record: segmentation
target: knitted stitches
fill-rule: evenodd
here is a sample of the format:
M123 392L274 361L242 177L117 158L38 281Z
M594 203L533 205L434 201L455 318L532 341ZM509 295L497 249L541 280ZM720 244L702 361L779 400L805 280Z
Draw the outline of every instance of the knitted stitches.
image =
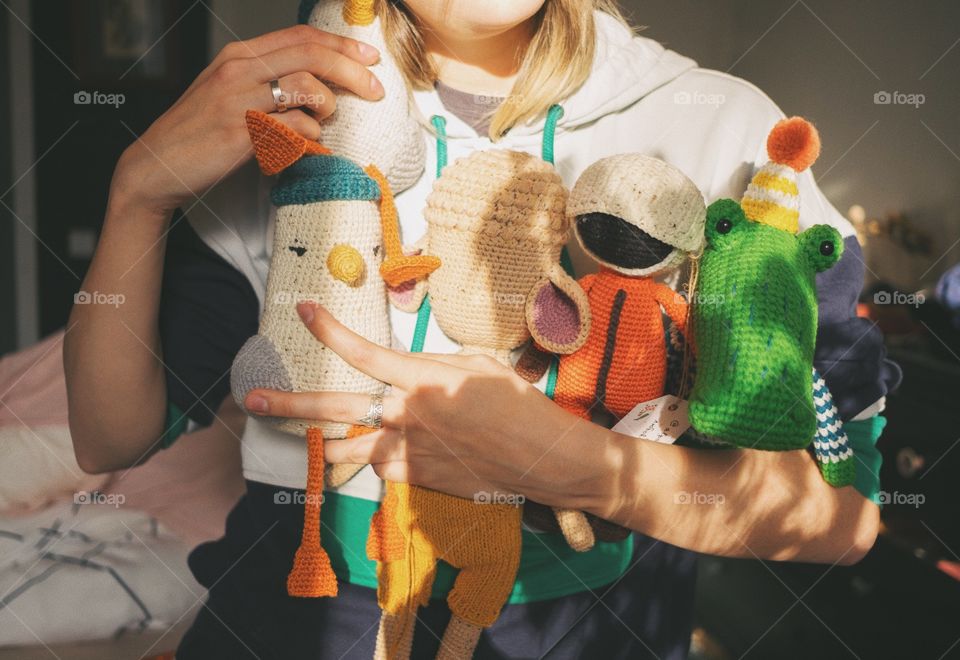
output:
M293 568L288 576L287 585L288 594L297 597L313 597L336 596L338 591L337 581L331 565L329 557L321 545L319 527L320 513L323 494L323 471L309 471L304 505L306 520L317 524L304 524L301 543L295 555ZM308 460L315 465L323 465L323 435L319 429L311 428L307 433Z
M843 246L837 231L825 225L814 226L797 237L774 227L748 221L739 205L731 200L721 200L709 206L707 226L708 246L701 260L699 284L693 318L693 328L698 354L697 378L690 399L689 415L693 427L698 431L738 446L772 450L783 450L807 447L816 430L816 416L813 405L811 374L817 322L815 273L830 267L840 256Z
M376 201L380 199L380 185L356 164L341 156L329 155L316 155L302 158L282 172L276 184L271 191L271 202L276 206L283 206L335 200Z
M569 345L578 347L586 338L587 324L579 322L588 305L581 289L559 268L559 257L570 227L564 212L567 193L553 167L528 154L501 150L476 152L447 167L429 195L424 213L428 226L426 252L439 257L443 265L429 278L429 292L438 325L450 337L471 351L497 355L500 359L529 339L532 330L543 335L543 341L552 345L554 339L566 338ZM573 337L564 337L561 328L536 327L541 318L545 323L560 318L539 307L533 293L543 290L545 278L574 304L578 329ZM547 305L552 301L545 297L539 301Z
M662 396L668 367L662 308L681 333L686 331L687 303L671 289L649 277L670 269L687 258L684 250L700 246L705 210L702 194L684 174L664 162L634 153L605 158L587 168L573 187L567 213L575 223L578 242L602 265L598 273L579 280L589 299L592 323L590 334L582 348L560 359L554 402L587 420L598 402L618 417L624 417L636 404ZM556 510L557 521L570 547L581 552L594 546L594 527L616 537L614 523L591 524L581 511Z
M591 309L592 328L589 338L581 349L561 358L554 401L559 405L579 416L589 419L591 411L598 402L619 418L624 416L638 403L656 398L663 394L667 363L662 308L683 333L686 329L687 305L681 296L668 287L649 278L635 278L602 267L598 274L581 277L580 284L586 290Z
M381 395L386 385L352 368L313 336L297 315L296 304L306 299L322 303L339 321L370 341L389 347L391 338L385 286L378 273L388 282L418 279L439 266L436 258L403 256L391 186L402 190L416 182L423 170L425 149L420 127L408 109L408 93L402 74L387 49L370 0L347 0L346 4L331 1L317 4L308 15L311 26L374 45L382 56L371 69L384 86L385 96L380 102L367 101L338 88L338 111L321 123L324 146L308 140L262 112L248 111L246 119L258 162L266 175L283 172L271 196L276 210L273 250L259 331L238 354L231 373L233 395L241 406L249 390L258 387L282 386L289 391L337 391ZM263 418L281 430L308 437L307 491L302 542L287 583L290 595L310 597L336 595L336 583L328 559L320 544L319 517L324 477L322 438L354 437L365 430L345 424L301 419ZM335 486L349 478L363 466L337 466L328 473Z
M502 151L477 152L445 168L430 194L424 214L428 224L424 248L441 259L441 265L422 287L421 296L429 287L431 307L443 332L463 346L462 353L490 353L509 366L509 353L532 336L562 351L575 350L588 335L589 312L583 291L559 267L559 258L569 227L564 216L566 192L553 167L526 154ZM409 646L405 637L418 607L427 604L435 575L436 561L441 558L460 570L447 601L453 613L438 658L470 658L482 628L492 625L509 595L519 563L521 540L521 508L511 504L481 503L414 486L388 483L386 497L368 536L368 554L378 561L378 598L383 614L376 658L404 658Z
M677 168L665 167L662 161L639 154L621 154L597 161L583 172L575 185L567 211L568 216L575 218L586 214L599 213L621 219L630 225L641 227L646 234L676 249L667 262L657 260L650 268L615 266L623 274L646 276L678 266L685 258L687 253L699 250L703 242L702 232L703 204L702 195L691 194L697 187ZM590 255L600 262L611 265L594 254ZM575 233L583 246L582 235L579 230ZM583 245L590 252L589 246Z
M423 170L425 157L425 139L421 128L409 110L409 91L405 80L383 36L380 19L372 16L369 0L344 4L331 0L325 0L317 3L310 15L309 26L364 42L378 49L380 57L376 64L367 67L381 83L386 94L378 101L366 100L341 87L330 85L331 90L337 95L337 110L321 124L321 142L331 151L361 165L373 164L385 175L394 191L404 190L417 182Z
M856 463L847 436L830 392L823 377L814 368L813 373L813 397L817 418L817 431L813 443L814 452L824 478L831 486L840 487L853 484L856 476Z
M821 146L819 136L812 124L798 116L779 121L768 135L767 149L770 160L754 175L741 203L747 218L793 234L797 233L799 225L799 193L796 180L796 173L803 171L812 165L819 156Z

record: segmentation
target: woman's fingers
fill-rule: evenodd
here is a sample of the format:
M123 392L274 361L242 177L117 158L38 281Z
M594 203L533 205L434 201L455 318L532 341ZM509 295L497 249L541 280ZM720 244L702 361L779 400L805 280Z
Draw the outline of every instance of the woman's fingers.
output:
M376 379L408 391L422 380L435 380L442 378L444 370L450 370L449 366L411 354L403 354L380 346L360 336L339 322L324 308L311 302L301 302L297 308L302 320L314 336L329 347L354 368Z
M292 74L305 71L324 81L329 81L368 100L378 100L385 94L382 85L373 73L364 65L340 53L315 43L290 45L258 57L238 60L245 68L253 82L266 82ZM223 66L234 66L233 62L227 62Z
M290 108L300 108L311 111L320 121L331 115L336 107L336 95L324 84L313 75L305 70L278 78L278 82L280 89L284 96L286 105ZM270 83L258 83L252 92L247 107L269 113L274 112L276 105Z
M365 65L375 64L379 59L379 51L373 46L354 39L327 32L305 25L297 25L261 35L249 40L234 42L226 46L218 57L222 56L227 59L240 58L261 57L271 52L291 46L312 43L341 54Z
M300 110L293 110L283 113L271 113L270 116L284 124L306 138L312 140L318 140L321 136L321 128L317 119Z
M367 434L348 439L327 440L324 444L324 458L326 462L338 464L373 464L391 461L405 460L406 456L405 441L401 430L393 428L383 428Z
M292 418L357 424L369 411L372 396L366 394L337 392L287 392L272 390L258 389L250 392L244 402L246 409L257 414ZM383 400L383 424L387 426L402 426L404 407L403 401L395 395L386 395Z
M341 54L367 66L373 65L379 60L380 54L374 46L353 39L330 33L305 25L298 25L261 35L251 39L228 43L218 54L207 68L194 82L191 87L201 82L218 69L220 65L229 60L257 58L279 49L302 44L316 44Z
M507 368L491 356L480 354L467 355L461 354L449 354L419 353L418 355L428 359L455 367L483 373L492 373Z

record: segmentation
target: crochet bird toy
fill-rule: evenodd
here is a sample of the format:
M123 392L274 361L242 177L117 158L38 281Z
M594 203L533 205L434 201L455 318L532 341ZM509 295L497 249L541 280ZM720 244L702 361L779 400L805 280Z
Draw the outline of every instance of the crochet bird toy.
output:
M564 211L567 193L554 167L536 157L508 150L477 151L445 168L428 197L424 213L428 226L422 248L441 259L441 265L426 281L403 293L406 307L416 310L428 289L430 309L443 332L462 346L461 354L488 354L509 367L510 353L533 337L542 345L560 354L578 349L586 339L589 328L589 306L581 288L559 266L560 253L569 233ZM438 658L471 658L482 630L493 624L511 592L519 563L521 544L521 509L518 505L465 499L408 484L388 483L386 497L372 524L367 553L378 562L378 600L383 611L376 658L406 658L410 654L416 609L428 603L439 558L460 570L447 600L453 616L444 633Z
M588 296L592 322L589 337L580 350L560 357L554 402L588 420L594 407L601 405L619 418L626 415L639 403L663 396L667 369L667 351L663 311L681 333L686 331L687 303L673 289L653 279L676 268L701 247L706 205L696 185L680 171L661 160L638 154L622 154L605 158L591 165L582 173L570 194L567 212L579 244L599 265L599 271L578 280ZM556 510L557 521L570 547L583 552L593 547L596 538L615 540L625 538L629 530L574 510ZM549 530L552 526L528 504L529 518Z
M314 27L374 44L382 52L380 62L371 68L385 87L385 99L372 103L339 89L337 112L321 124L322 144L309 141L266 114L250 110L246 119L258 163L264 175L281 174L270 196L275 209L275 229L265 299L258 334L248 340L236 357L231 374L231 391L242 408L246 395L255 387L291 391L334 391L381 394L386 385L352 368L313 336L299 318L295 306L305 299L323 304L340 322L375 343L389 347L391 338L385 285L420 279L440 265L436 257L403 255L392 191L408 188L423 171L425 148L421 129L409 112L407 90L399 68L389 55L370 0L319 2L308 18ZM351 437L371 430L363 426L269 417L266 421L285 432L307 437L308 458L303 537L286 584L289 595L304 597L332 596L337 594L337 581L320 540L319 520L324 482L323 439ZM362 466L339 466L326 477L333 486L345 482Z
M814 406L813 358L817 327L817 297L815 275L837 263L844 247L838 232L828 225L816 225L798 234L800 209L796 175L811 166L821 151L818 133L812 124L799 117L779 121L768 136L767 149L770 161L755 174L741 203L728 199L717 200L707 210L706 245L700 264L699 284L693 312L693 335L697 348L697 377L690 397L689 416L694 430L737 446L768 450L787 450L807 447L817 434L815 447L826 479L835 485L853 482L853 454L818 429L818 415L829 414L832 403L820 393Z

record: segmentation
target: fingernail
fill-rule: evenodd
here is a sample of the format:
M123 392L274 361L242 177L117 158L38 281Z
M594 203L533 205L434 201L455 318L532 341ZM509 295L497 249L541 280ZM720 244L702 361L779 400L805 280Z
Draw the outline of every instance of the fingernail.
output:
M302 302L298 304L297 309L299 315L304 323L311 324L315 317L315 308L313 304L309 302Z
M245 404L247 409L253 412L266 413L269 409L268 401L263 397L259 395L251 395L247 397Z
M380 55L379 50L374 47L373 46L363 42L358 42L358 49L361 55L366 59L372 60L374 62L378 60Z
M371 75L370 84L370 88L373 93L378 96L382 96L385 92L383 87L379 80L375 76Z

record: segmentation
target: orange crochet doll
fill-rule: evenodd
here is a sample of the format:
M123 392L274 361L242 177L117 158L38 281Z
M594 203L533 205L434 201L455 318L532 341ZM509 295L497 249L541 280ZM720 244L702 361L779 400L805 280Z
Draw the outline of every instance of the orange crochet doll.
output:
M573 354L561 356L554 399L557 404L587 419L598 403L618 417L626 416L636 404L662 396L666 378L667 361L663 310L682 334L686 332L687 304L673 289L652 279L679 266L690 252L700 249L705 219L705 205L700 191L685 175L663 161L637 154L622 154L603 159L590 166L579 178L570 195L567 210L580 245L600 266L598 273L585 276L579 281L588 296L592 322L587 342ZM583 552L594 545L594 529L581 511L556 510L557 521L571 547ZM627 530L596 519L593 524L606 533L607 540L626 536Z

